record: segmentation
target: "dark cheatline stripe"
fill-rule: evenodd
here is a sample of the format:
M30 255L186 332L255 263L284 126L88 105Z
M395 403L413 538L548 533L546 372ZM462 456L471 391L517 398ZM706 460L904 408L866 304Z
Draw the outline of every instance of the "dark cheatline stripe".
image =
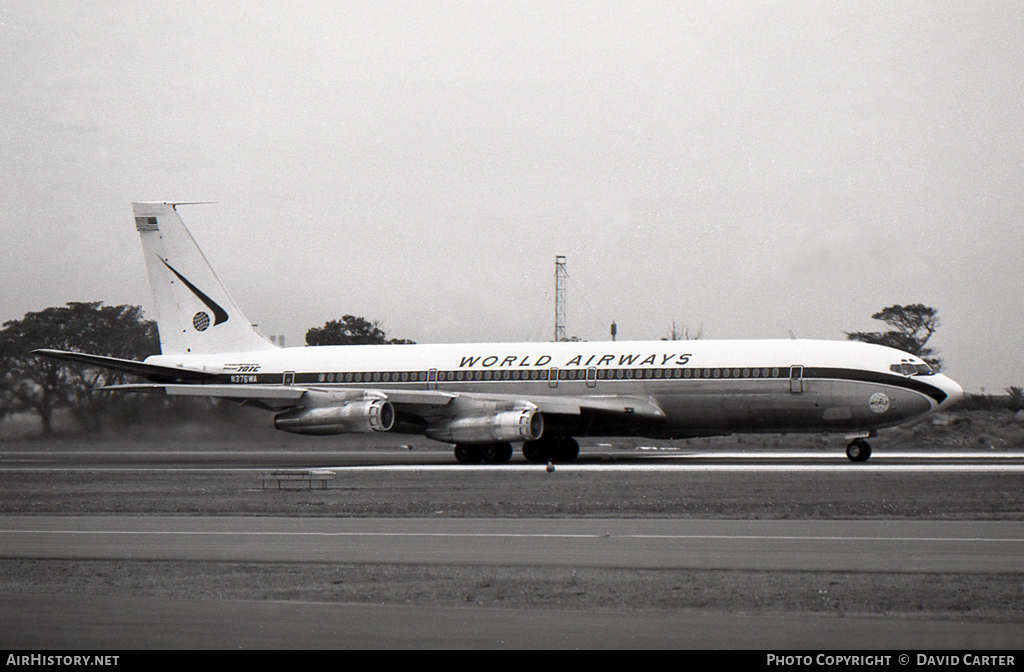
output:
M926 395L941 404L948 396L944 391L917 378L909 378L901 375L862 370L837 368L804 367L802 379L821 379L844 380L885 385L907 389ZM612 382L657 382L668 381L681 383L695 381L713 381L717 382L733 380L755 381L763 380L786 381L792 373L790 367L779 367L779 376L767 378L704 377L678 378L673 377L653 378L640 377L630 378L607 378L596 381L602 386ZM401 381L399 377L402 372L387 372L391 380L383 380L384 372L361 372L367 378L374 373L380 374L380 380L345 381L345 385L360 386L376 386L392 384L426 384L426 371L406 372L417 376L421 379ZM282 384L282 373L265 374L245 374L244 380L236 374L219 374L215 380L222 383L239 382L266 384ZM308 385L341 383L340 376L335 380L327 380L327 376L337 374L319 373L295 373L294 384ZM535 383L543 379L506 380L497 378L490 380L444 380L448 371L438 371L438 383L464 382L471 383L491 382L512 383L516 382ZM559 382L584 382L584 377L580 376L572 380Z
M947 398L947 394L937 387L916 378L910 378L900 375L853 369L827 368L804 368L804 378L823 378L858 381L899 387L927 395L940 404Z

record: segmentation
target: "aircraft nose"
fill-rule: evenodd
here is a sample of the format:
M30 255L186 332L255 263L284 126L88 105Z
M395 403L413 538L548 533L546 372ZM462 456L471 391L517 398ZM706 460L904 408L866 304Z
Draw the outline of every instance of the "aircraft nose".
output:
M964 392L962 387L957 383L945 375L939 374L938 379L939 387L946 393L947 397L939 407L945 408L955 403L963 398Z

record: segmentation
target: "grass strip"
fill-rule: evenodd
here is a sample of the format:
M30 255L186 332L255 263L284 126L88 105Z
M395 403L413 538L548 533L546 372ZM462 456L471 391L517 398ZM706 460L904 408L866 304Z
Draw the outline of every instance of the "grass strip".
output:
M123 595L202 599L229 599L534 609L630 611L635 610L712 610L736 613L800 612L832 616L917 617L1024 622L1024 574L960 574L713 570L665 570L444 565L128 561L6 560L0 560L0 594L36 594Z

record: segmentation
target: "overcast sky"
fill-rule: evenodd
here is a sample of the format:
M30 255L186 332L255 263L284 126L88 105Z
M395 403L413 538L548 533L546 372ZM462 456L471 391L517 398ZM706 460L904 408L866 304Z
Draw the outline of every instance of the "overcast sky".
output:
M714 338L844 338L844 331L881 329L870 315L892 304L922 303L937 308L943 324L933 340L951 376L972 392L1024 385L1024 7L1020 2L427 2L53 2L0 0L0 322L73 300L152 305L130 206L132 200L217 201L178 209L237 303L262 332L299 346L307 329L349 313L381 321L388 335L424 342L551 340L554 326L554 256L568 257L567 333L589 340L606 340L613 319L621 339L661 339L675 322Z

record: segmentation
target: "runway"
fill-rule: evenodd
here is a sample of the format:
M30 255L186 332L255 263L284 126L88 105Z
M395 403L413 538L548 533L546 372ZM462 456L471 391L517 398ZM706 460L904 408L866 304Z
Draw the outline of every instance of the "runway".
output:
M96 517L8 516L0 518L0 557L23 558L390 563L639 568L993 573L1024 572L1024 521L907 521L604 519L318 518L270 517Z
M517 455L506 465L457 465L450 451L427 447L342 450L256 449L240 442L203 450L107 444L99 451L85 446L0 450L8 514L0 517L0 558L65 560L190 561L505 566L529 576L532 567L695 570L818 571L987 575L1024 573L1024 520L953 520L959 516L1016 516L1024 454L1019 451L920 450L877 451L868 464L851 464L840 450L702 450L653 446L638 450L587 445L576 463L554 465L554 473ZM937 619L834 617L799 614L725 614L705 609L654 614L426 607L217 600L173 600L137 595L36 595L0 594L0 631L14 648L366 648L553 647L618 648L719 647L729 648L1018 647L1024 643L1019 624ZM331 468L337 473L330 490L261 490L260 471L281 468ZM115 515L64 515L72 511Z
M379 450L327 450L323 451L277 450L0 450L0 473L64 471L245 471L286 468L326 468L340 471L383 470L414 472L483 470L494 473L535 471L546 466L527 462L517 454L509 463L498 465L457 464L450 452L434 448L413 450L392 447ZM819 472L855 473L860 472L985 473L1024 474L1024 452L980 450L877 451L867 463L852 464L842 451L734 451L708 451L654 446L632 450L588 446L575 463L554 465L556 469L574 472Z

